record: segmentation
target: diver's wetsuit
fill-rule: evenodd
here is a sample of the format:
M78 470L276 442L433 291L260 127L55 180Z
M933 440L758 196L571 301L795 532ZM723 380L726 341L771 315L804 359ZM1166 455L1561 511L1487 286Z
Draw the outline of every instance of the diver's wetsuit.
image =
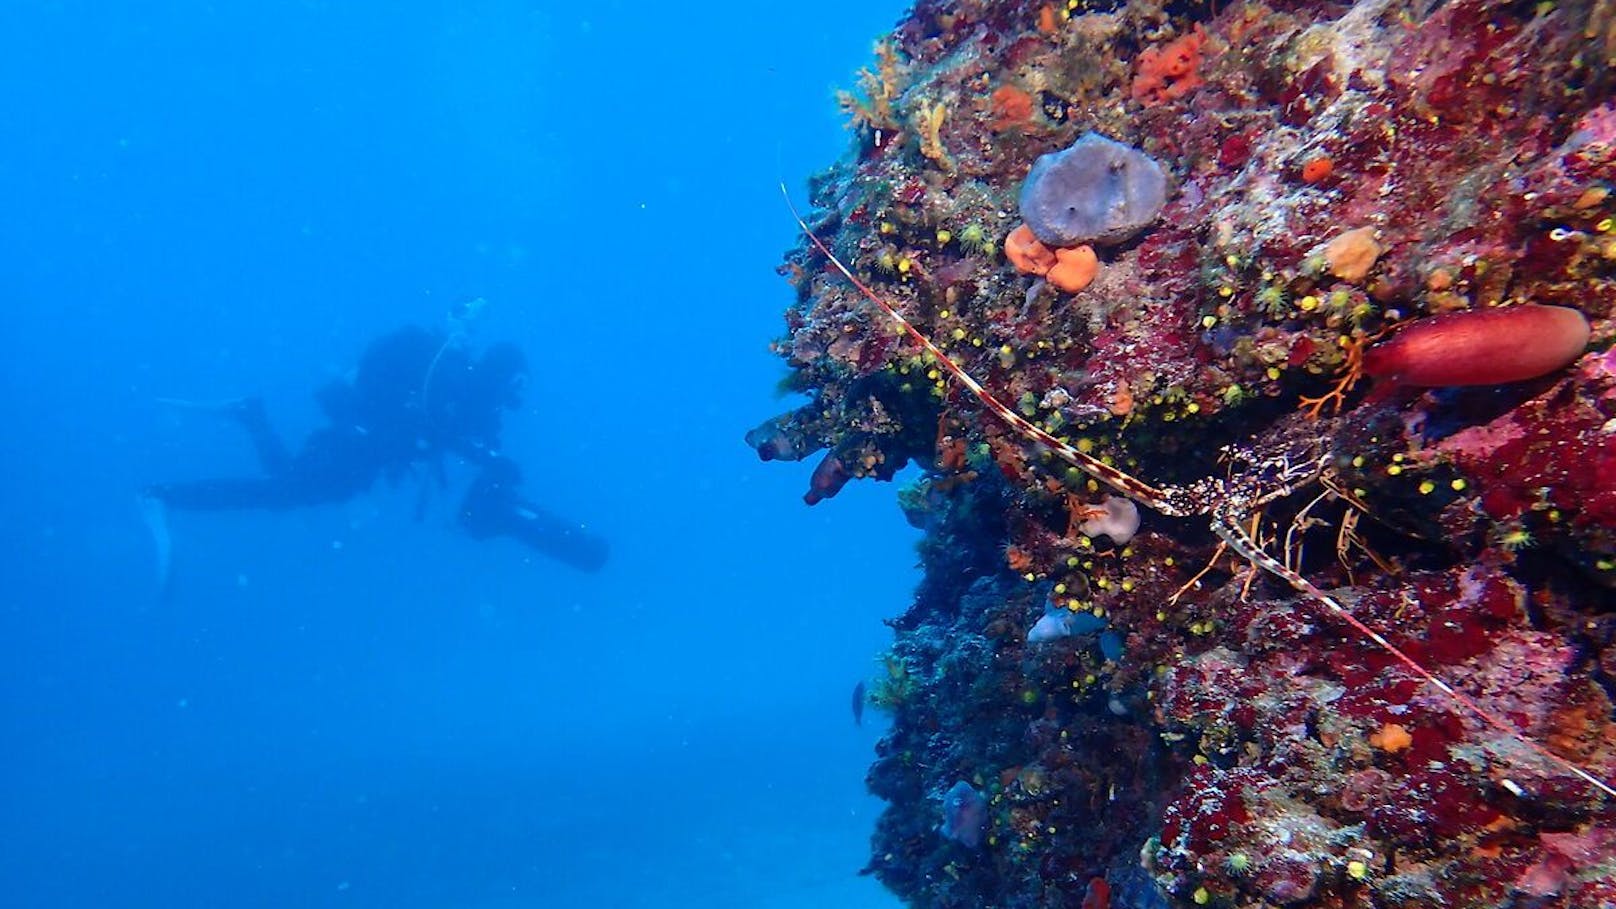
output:
M550 557L580 570L592 572L604 567L609 548L604 539L590 534L580 525L560 518L519 497L517 491L521 481L520 472L515 463L503 457L497 457L487 464L467 492L460 509L459 518L461 525L472 538L480 540L498 536L510 537Z
M513 462L497 456L502 411L519 406L518 381L526 370L520 352L510 345L494 345L476 360L445 336L409 327L378 339L365 351L353 383L336 382L321 389L318 398L330 422L310 435L300 450L291 454L269 425L261 403L254 398L232 407L228 413L246 430L258 455L263 476L215 479L155 485L145 491L149 500L182 510L286 509L347 501L368 490L381 476L397 482L424 463L442 483L442 455L452 452L484 467L461 506L461 524L474 539L506 535L575 568L593 572L604 564L607 548L605 542L517 497L520 474Z
M268 424L260 401L252 398L230 414L245 428L256 449L264 475L259 477L223 478L155 485L146 493L173 508L190 510L285 509L346 501L369 489L387 465L387 458L359 427L331 425L314 431L297 454L291 456Z

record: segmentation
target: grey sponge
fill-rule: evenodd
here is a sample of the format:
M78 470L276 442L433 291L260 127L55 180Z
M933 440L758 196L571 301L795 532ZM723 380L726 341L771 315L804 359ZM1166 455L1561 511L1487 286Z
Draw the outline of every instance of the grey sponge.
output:
M1022 186L1019 203L1022 218L1036 238L1050 247L1069 247L1084 243L1116 244L1131 238L1155 220L1166 201L1166 177L1160 165L1143 152L1089 131L1066 149L1038 157Z

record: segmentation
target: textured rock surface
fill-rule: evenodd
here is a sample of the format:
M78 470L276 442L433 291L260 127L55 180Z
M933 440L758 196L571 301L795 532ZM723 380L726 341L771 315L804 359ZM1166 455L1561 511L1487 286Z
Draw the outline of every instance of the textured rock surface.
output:
M1008 408L1061 442L1151 483L1221 491L1215 506L1364 623L1537 744L1609 780L1616 775L1616 323L1616 14L1607 3L1083 4L924 2L892 32L857 99L854 154L812 182L810 225L857 274ZM922 540L923 580L907 610L894 603L894 642L870 695L894 716L867 781L889 805L875 829L869 870L917 907L1077 907L1104 877L1112 906L1616 906L1616 804L1427 685L1309 596L1221 547L1205 515L1168 518L1141 495L1141 527L1124 545L1081 532L1110 491L1024 437L893 327L806 243L783 268L798 294L777 347L808 401L758 436L770 453L828 451L842 482L920 468L897 498ZM1056 293L1000 255L1032 163L1094 131L1158 160L1174 188L1158 218L1126 243L1101 248L1098 276L1081 294ZM1590 347L1567 366L1522 382L1446 389L1339 380L1365 359L1444 356L1444 346L1391 341L1409 320L1528 302L1573 308L1588 320ZM984 837L975 850L940 835L942 794L963 779L987 801ZM1027 637L1042 620L1074 633Z

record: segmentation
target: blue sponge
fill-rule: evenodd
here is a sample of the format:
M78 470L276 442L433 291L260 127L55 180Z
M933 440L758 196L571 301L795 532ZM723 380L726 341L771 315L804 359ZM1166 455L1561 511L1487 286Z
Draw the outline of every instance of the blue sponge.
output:
M1019 202L1021 216L1037 239L1050 247L1069 247L1084 243L1115 244L1133 237L1156 219L1166 200L1166 177L1160 165L1143 152L1088 131L1067 149L1038 157L1023 185Z

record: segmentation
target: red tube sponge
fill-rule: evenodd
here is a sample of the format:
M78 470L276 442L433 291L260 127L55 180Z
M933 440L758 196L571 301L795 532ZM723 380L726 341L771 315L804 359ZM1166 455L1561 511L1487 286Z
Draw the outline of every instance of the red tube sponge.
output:
M1500 384L1534 378L1558 370L1575 360L1586 348L1590 335L1589 323L1580 311L1562 306L1527 304L1517 306L1468 310L1417 320L1398 331L1392 338L1365 351L1363 369L1367 375L1386 377L1397 383L1416 386L1455 386Z

